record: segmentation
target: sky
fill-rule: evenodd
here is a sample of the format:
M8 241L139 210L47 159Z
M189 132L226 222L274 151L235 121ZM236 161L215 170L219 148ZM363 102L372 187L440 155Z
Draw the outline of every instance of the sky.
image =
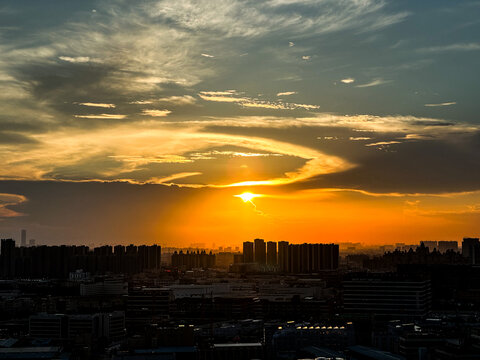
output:
M70 1L2 0L0 10L0 237L20 238L21 228L40 244L99 244L158 243L165 246L187 246L193 243L228 247L258 237L273 241L308 242L362 242L366 244L417 243L422 240L460 240L465 236L480 236L480 124L479 119L480 1L306 0L214 0ZM246 202L237 196L245 192L259 195Z

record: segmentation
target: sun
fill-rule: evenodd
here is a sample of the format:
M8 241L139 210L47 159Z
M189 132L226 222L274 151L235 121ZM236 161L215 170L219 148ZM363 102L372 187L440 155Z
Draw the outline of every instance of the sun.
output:
M233 195L236 197L237 197L241 198L243 202L252 202L253 199L262 196L259 194L255 194L248 192L244 192L244 193L237 195Z

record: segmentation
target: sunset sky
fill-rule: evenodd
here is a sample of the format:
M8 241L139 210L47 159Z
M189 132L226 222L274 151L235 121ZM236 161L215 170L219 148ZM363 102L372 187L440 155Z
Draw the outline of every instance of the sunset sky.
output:
M313 242L415 243L421 240L460 240L465 236L480 236L480 1L427 0L423 1L363 0L227 0L103 1L3 0L0 4L0 237L19 237L22 227L41 244L159 243L165 246L187 246L193 242L226 246L259 237L274 241ZM245 192L260 195L246 200L236 196Z

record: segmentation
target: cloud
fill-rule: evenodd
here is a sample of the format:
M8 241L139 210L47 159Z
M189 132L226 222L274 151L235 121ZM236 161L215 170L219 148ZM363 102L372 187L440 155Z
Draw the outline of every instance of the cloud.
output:
M178 173L170 175L165 177L161 177L161 178L157 177L151 178L144 183L153 184L172 184L171 182L174 180L200 175L203 173L199 172L184 172L182 173Z
M356 80L353 78L344 78L346 79L342 79L341 82L347 84L353 83Z
M69 62L72 63L85 63L90 62L90 57L86 56L69 57L67 56L59 56L58 58L63 61Z
M308 104L290 103L279 101L273 101L261 100L244 96L240 93L234 90L229 90L227 91L201 91L198 95L200 98L206 101L218 102L235 103L246 108L259 108L281 110L293 110L297 109L312 110L319 109L321 106Z
M371 140L371 137L349 137L349 140L354 141L362 141Z
M386 80L379 78L377 78L368 83L356 85L357 88L364 88L376 86L385 84L391 82L391 80Z
M189 155L191 159L196 160L201 160L199 159L207 160L211 160L215 159L219 156L236 157L244 157L248 158L257 157L269 157L273 156L277 157L279 156L283 156L282 154L274 153L257 153L247 152L229 151L225 151L214 150L206 152L196 152Z
M455 105L458 104L455 102L446 102L442 103L435 103L425 104L426 107L439 107Z
M14 217L23 216L23 214L13 210L8 207L13 206L23 203L27 201L26 197L22 195L6 193L0 193L0 221L5 218L10 218Z
M370 143L365 145L365 146L370 147L378 146L382 146L395 144L399 144L402 142L396 141L380 141L382 142Z
M471 51L476 51L480 50L480 43L456 43L458 44L453 44L437 46L428 47L420 49L418 50L421 52L430 52L435 53L440 52Z
M129 102L129 104L139 105L143 105L152 104L153 102L154 101L146 100L139 100L135 101Z
M389 116L380 116L363 114L361 115L343 115L324 113L320 113L313 116L306 117L266 116L209 117L199 120L187 120L176 124L187 126L197 125L202 126L228 127L237 128L254 128L277 129L300 128L325 128L348 129L354 132L394 134L401 135L415 134L416 137L424 137L430 139L449 139L453 135L470 134L474 134L480 130L480 126L476 124L466 123L454 123L448 120L424 117L395 115Z
M128 116L127 115L119 114L91 114L89 115L75 115L73 116L77 118L94 119L124 119Z
M115 108L116 106L115 104L101 103L96 103L86 102L84 103L74 103L76 104L84 106L93 107L110 108Z
M298 93L294 91L288 91L286 92L281 92L277 93L278 98L279 97L282 96L288 96L293 95Z
M292 34L324 34L349 29L360 29L364 31L376 30L402 21L409 15L405 12L395 13L386 13L384 1L364 0L360 2L354 2L342 0L328 0L320 2L291 1L287 2L271 1L251 3L247 7L242 0L223 1L217 0L208 1L200 4L192 0L178 0L173 3L166 1L160 1L153 6L149 6L149 16L163 19L183 29L187 29L195 33L201 32L214 33L218 36L254 38L281 31Z
M290 48L291 47L295 46L295 43L290 41L288 44Z
M294 157L303 161L292 163L293 167L282 175L277 172L275 177L259 179L265 184L276 185L298 181L315 175L348 168L353 165L339 157L325 154L315 149L283 141L251 136L223 134L209 131L205 126L195 126L166 128L163 123L151 122L130 124L126 123L113 127L106 127L66 133L60 130L34 137L42 145L31 148L25 148L22 154L14 158L9 158L7 152L0 152L0 160L2 164L2 178L49 180L79 180L92 179L132 181L145 181L153 177L163 178L163 172L172 173L171 169L182 169L173 173L188 172L208 172L209 182L203 185L222 186L228 185L228 180L216 177L216 167L207 167L201 170L196 167L184 167L193 164L212 149L233 145L247 150L240 151L222 150L208 154L212 156L223 156L271 159L282 156ZM176 164L183 164L182 168L170 167Z
M196 103L197 99L192 96L188 95L184 95L182 96L172 96L168 97L160 98L156 101L167 103L178 106L190 105L194 105Z
M310 55L306 55L301 57L303 58L301 59L306 60L310 60L311 56Z
M153 117L164 117L168 116L171 112L170 110L166 110L148 109L144 109L146 110L142 110L142 115L152 116Z
M203 53L201 53L201 56L209 58L214 58L215 56L209 54Z
M292 103L287 103L287 107L288 106L295 108L302 108L306 110L311 110L318 109L321 107L317 105L304 104Z

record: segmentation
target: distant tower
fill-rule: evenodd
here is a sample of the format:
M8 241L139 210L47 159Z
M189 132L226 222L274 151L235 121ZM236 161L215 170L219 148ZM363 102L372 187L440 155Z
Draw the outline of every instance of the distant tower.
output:
M26 247L27 245L27 236L26 231L27 230L23 229L21 231L21 245L22 247Z
M480 253L480 242L479 238L464 238L462 244L462 255L470 259L471 264L477 264Z
M267 243L267 264L269 265L276 266L277 264L277 243L275 242L270 241L268 242Z
M288 251L289 243L286 241L282 241L278 242L278 266L279 264L280 271L284 272L288 271L288 262L289 264Z
M15 268L15 241L12 239L2 239L0 247L0 253L1 273L2 277L11 278L14 276Z
M244 263L252 263L254 260L254 256L253 243L249 241L243 243L243 249Z
M262 239L255 239L254 242L255 254L254 252L255 261L256 263L261 264L266 264L266 245L264 240Z

